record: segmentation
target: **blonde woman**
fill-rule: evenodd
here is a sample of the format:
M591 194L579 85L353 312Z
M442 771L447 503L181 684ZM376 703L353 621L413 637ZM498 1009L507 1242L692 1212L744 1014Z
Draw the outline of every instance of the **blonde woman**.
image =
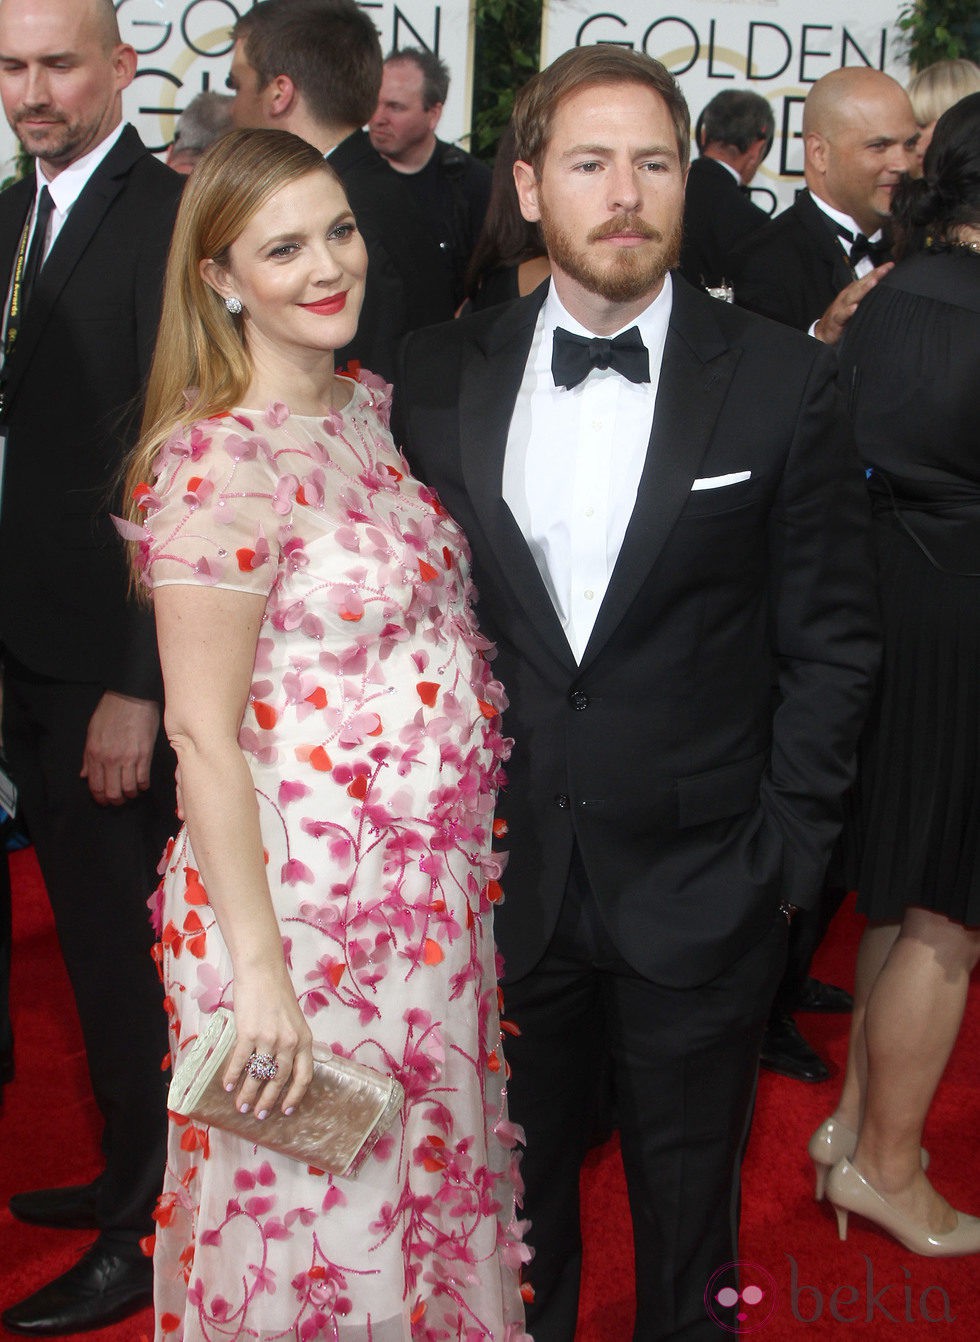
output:
M259 1117L304 1105L314 1039L402 1081L405 1111L354 1181L328 1177L221 1131L173 1121L154 1261L158 1339L326 1337L344 1342L392 1342L410 1337L525 1338L517 1270L524 1256L515 1219L513 1129L505 1117L491 922L499 872L489 848L495 791L506 746L499 729L503 699L472 618L466 542L435 496L410 476L387 431L388 390L374 378L336 375L332 352L353 337L368 263L340 181L309 144L278 131L234 132L209 150L191 179L178 216L142 436L127 478L135 516L143 518L135 564L152 590L165 683L167 729L179 758L185 826L167 854L160 898L162 965L176 1061L218 1005L234 1006L238 1043L224 1079L237 1104Z
M931 141L937 120L947 110L969 94L980 91L980 66L964 57L936 62L916 73L906 87L920 131L915 154L917 167L913 175L922 176L924 155Z

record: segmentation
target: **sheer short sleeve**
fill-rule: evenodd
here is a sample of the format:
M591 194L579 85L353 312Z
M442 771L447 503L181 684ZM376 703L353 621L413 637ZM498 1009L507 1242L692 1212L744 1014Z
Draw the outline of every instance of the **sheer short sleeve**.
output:
M140 506L146 509L140 558L144 579L151 588L172 584L204 585L269 595L277 578L280 554L279 531L289 517L291 499L280 499L275 459L268 441L243 420L230 415L182 428L162 448L154 464L156 483L140 487Z

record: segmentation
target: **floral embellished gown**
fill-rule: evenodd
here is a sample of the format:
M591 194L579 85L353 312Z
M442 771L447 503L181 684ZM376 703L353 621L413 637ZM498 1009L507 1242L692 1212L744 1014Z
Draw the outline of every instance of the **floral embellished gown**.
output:
M364 374L347 409L322 419L291 415L283 404L202 422L175 436L158 455L156 484L144 488L143 568L149 584L206 584L267 596L250 697L239 738L254 779L269 881L293 984L316 1041L398 1078L406 1092L405 1110L353 1180L330 1177L218 1130L172 1118L165 1186L158 1206L154 1260L157 1342L257 1338L337 1339L341 1342L524 1340L519 1268L526 1256L515 1211L517 1131L507 1122L492 930L499 868L490 852L493 805L506 745L500 734L501 685L494 681L473 619L466 540L432 493L411 477L387 430L387 390ZM216 1006L233 1004L232 966L184 829L168 849L160 897L161 962L175 1061Z

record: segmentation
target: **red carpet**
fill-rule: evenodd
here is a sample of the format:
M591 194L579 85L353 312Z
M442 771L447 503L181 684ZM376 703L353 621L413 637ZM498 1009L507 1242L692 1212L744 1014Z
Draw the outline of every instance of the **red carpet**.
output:
M753 1133L745 1166L742 1246L743 1282L769 1288L759 1305L749 1306L746 1326L764 1342L823 1342L852 1337L870 1342L918 1336L936 1327L947 1342L973 1342L980 1337L980 1258L928 1260L909 1253L864 1222L851 1220L847 1244L839 1244L832 1212L815 1202L805 1143L836 1098L836 1081L811 1087L762 1074ZM9 1305L68 1266L91 1239L86 1233L47 1231L19 1225L5 1209L9 1194L24 1188L85 1181L99 1170L98 1121L88 1087L74 1009L31 852L13 854L15 938L13 1001L19 1077L6 1091L0 1124L0 1305ZM577 1342L629 1342L632 1334L632 1261L625 1187L615 1141L592 1156L582 1181L587 1223L585 1278ZM980 1214L980 984L973 987L967 1019L924 1136L937 1184L955 1203ZM859 923L849 902L838 916L818 959L817 972L831 981L850 986ZM809 1038L840 1066L847 1048L845 1017L800 1017ZM152 1317L149 1311L113 1329L84 1335L93 1342L139 1342L152 1336Z

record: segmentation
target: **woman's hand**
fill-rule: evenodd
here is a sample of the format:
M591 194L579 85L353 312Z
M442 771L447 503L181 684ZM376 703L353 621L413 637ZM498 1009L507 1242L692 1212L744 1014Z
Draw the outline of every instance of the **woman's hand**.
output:
M270 975L235 974L234 1007L237 1040L223 1079L224 1088L230 1092L241 1082L235 1102L240 1113L253 1109L258 1120L265 1119L278 1101L284 1113L290 1114L300 1102L309 1085L313 1073L312 1036L287 975L283 972L270 981ZM275 1076L265 1081L249 1074L248 1063L253 1054L270 1056L276 1066Z

